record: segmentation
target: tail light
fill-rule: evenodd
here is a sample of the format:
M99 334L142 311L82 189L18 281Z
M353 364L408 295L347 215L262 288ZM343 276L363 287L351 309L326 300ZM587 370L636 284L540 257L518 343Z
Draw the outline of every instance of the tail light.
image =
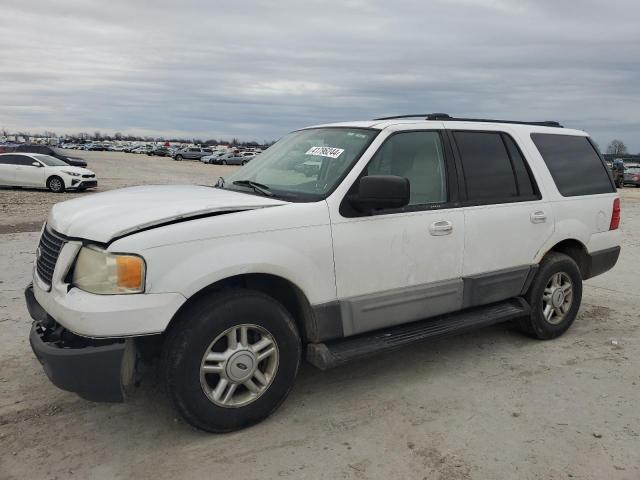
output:
M636 175L635 177L635 181L640 182L640 175Z
M620 204L620 198L615 198L613 204L613 208L611 220L610 225L610 230L614 230L619 228L621 211Z

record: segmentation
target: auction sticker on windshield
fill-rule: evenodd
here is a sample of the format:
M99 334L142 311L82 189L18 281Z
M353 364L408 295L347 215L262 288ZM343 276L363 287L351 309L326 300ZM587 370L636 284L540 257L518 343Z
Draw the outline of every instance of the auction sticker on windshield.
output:
M317 146L315 147L311 147L306 153L306 155L310 155L321 156L335 159L339 157L344 151L344 149L337 148L333 147L327 147Z

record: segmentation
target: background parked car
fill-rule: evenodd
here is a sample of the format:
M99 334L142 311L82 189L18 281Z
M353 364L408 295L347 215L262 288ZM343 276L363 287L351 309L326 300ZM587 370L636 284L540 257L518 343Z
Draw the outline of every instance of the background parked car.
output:
M188 147L188 148L176 151L174 157L173 157L176 161L180 161L184 159L198 160L204 156L209 156L214 152L210 149L206 149L198 147Z
M640 165L635 164L625 166L624 179L624 184L635 185L633 186L640 187Z
M227 155L227 153L223 151L215 151L210 155L204 156L200 158L200 162L207 164L214 164L218 163L217 159L225 155Z
M85 168L71 166L56 157L35 153L14 153L0 154L0 185L7 186L46 188L56 193L60 193L68 189L75 189L80 191L98 186L95 173Z
M151 155L164 157L167 156L171 156L171 152L168 148L163 146L160 146L153 149L151 149L147 151L147 155L151 156Z
M226 164L231 165L244 165L250 161L255 158L255 154L251 152L241 152L230 157L226 159Z
M44 145L23 144L18 146L13 149L13 152L32 153L47 155L57 158L69 165L79 167L87 167L87 162L83 159L67 155L58 149Z
M142 154L146 154L149 150L150 149L149 147L145 145L146 146L140 146L136 147L131 150L131 153Z

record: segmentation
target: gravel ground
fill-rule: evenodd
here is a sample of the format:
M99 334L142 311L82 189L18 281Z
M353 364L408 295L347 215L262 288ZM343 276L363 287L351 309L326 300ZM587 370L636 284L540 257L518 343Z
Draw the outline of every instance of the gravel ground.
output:
M20 191L0 191L3 207L2 225L23 232L0 234L0 398L0 479L229 478L335 478L490 479L640 479L640 363L638 266L640 262L640 189L623 189L623 251L618 265L611 272L586 282L582 307L574 326L562 338L545 342L530 340L502 325L453 338L423 344L323 373L305 365L289 398L273 416L253 428L232 434L212 435L196 431L177 418L150 375L128 404L94 404L52 387L30 350L27 338L30 325L21 292L28 282L38 234L25 229L29 221L41 224L52 202L72 196ZM100 178L102 189L126 185L139 171L149 183L211 183L228 168L144 157L96 152L88 159Z

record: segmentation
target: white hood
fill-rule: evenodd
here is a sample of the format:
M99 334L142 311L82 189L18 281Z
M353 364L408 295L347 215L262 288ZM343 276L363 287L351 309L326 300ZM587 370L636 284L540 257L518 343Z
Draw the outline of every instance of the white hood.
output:
M270 198L204 186L184 185L148 185L114 190L85 196L59 203L53 206L47 222L52 229L66 236L92 240L105 243L116 237L171 221L217 212L253 209L281 205L287 202Z

